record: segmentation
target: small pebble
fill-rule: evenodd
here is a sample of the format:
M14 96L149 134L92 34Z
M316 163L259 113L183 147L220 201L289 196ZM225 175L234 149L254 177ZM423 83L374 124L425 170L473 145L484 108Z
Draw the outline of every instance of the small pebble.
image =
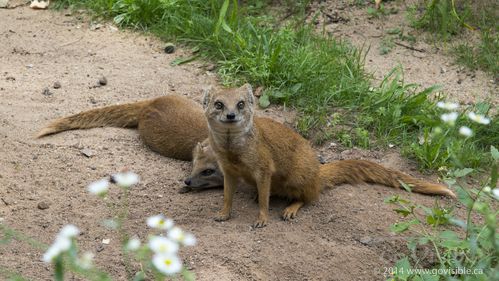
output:
M93 156L94 154L95 153L91 150L87 148L80 150L80 154L81 153L85 156L89 158Z
M53 87L54 89L58 89L62 87L61 86L60 82L56 81L55 83L54 81Z
M170 54L175 52L175 45L172 43L166 43L165 47L164 49L165 53Z
M54 93L50 92L49 88L45 88L42 92L43 95L48 96L50 96Z
M107 85L107 81L106 77L102 76L103 77L99 78L98 83L99 85L103 86Z
M44 201L40 201L42 202L39 202L37 206L39 208L37 209L44 210L49 208L49 207L48 203Z

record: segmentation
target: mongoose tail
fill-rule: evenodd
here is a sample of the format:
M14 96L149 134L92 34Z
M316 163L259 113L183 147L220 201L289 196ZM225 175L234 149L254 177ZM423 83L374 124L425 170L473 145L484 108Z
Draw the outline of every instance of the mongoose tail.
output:
M36 136L37 139L51 134L55 134L64 131L76 129L84 129L108 126L127 128L134 128L138 126L138 122L140 111L152 101L147 100L146 101L142 101L120 105L116 105L99 108L86 111L66 117L60 118L55 120L47 126L42 129Z
M363 183L374 183L396 188L403 188L401 181L410 186L412 190L417 193L436 195L442 195L456 198L455 194L445 186L440 184L433 184L410 176L398 171L386 168L376 163L363 160L341 160L322 165L320 169L320 175L326 187L330 187L345 183L354 184Z

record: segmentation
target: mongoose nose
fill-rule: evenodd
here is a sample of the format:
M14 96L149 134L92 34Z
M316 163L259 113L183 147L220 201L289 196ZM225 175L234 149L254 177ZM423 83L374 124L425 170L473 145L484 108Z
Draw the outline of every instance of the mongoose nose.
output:
M184 180L184 183L188 186L192 185L191 184L191 179L188 178Z
M230 120L234 120L236 116L235 113L230 113L226 115L227 119Z

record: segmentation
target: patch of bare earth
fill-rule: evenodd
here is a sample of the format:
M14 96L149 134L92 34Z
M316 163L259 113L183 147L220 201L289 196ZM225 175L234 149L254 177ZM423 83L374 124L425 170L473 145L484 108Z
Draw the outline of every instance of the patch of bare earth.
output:
M452 46L452 42L445 43L436 39L426 40L431 36L420 32L410 27L406 12L409 6L421 1L416 0L396 1L382 1L385 11L398 11L394 13L388 13L377 18L369 15L367 11L368 7L374 7L372 3L367 6L352 4L356 1L346 0L339 1L316 1L312 4L310 14L317 15L316 20L318 28L338 38L343 38L364 49L368 49L365 66L367 71L373 73L375 79L380 82L387 73L395 67L401 66L407 83L416 83L424 87L429 87L433 85L440 85L450 100L464 104L472 104L478 101L488 101L497 106L499 102L499 91L497 81L490 75L481 71L472 71L454 63L454 59L449 55L449 50ZM383 41L390 37L389 30L399 29L406 35L415 36L416 40L415 44L392 35L394 47L386 54L381 56L380 51Z
M21 7L16 9L0 11L0 222L49 245L63 224L75 223L83 232L77 239L81 250L95 252L97 265L111 274L115 280L126 280L118 234L101 226L102 220L112 215L105 202L86 192L87 184L124 168L136 171L142 179L139 185L131 189L129 219L125 226L129 234L138 236L144 241L149 233L144 220L149 216L161 213L173 218L178 225L194 233L199 241L197 246L183 250L181 254L185 264L202 280L385 280L383 273L407 250L403 238L390 233L388 225L400 219L382 200L393 194L400 194L422 204L432 205L434 198L374 185L342 186L324 192L320 200L302 210L294 221L281 221L280 214L288 202L275 198L270 203L270 225L254 231L250 226L257 214L258 206L253 202L254 190L242 186L235 196L233 219L222 223L213 222L213 217L221 207L223 192L219 189L179 194L183 179L190 171L190 163L169 159L154 153L145 147L135 130L103 128L67 132L37 140L33 138L34 134L52 119L92 108L156 97L167 94L184 95L199 102L202 88L209 84L216 85L215 75L204 68L201 62L174 67L169 64L175 58L189 53L181 50L172 55L165 54L158 40L134 33L119 31L111 25L89 26L88 21L51 11L36 11ZM25 242L15 241L0 246L0 268L15 271L33 280L52 280L52 268L40 260L44 250L34 249ZM325 146L317 151L327 160L345 158L370 159L415 175L414 165L399 157L396 152L343 151ZM262 113L286 121L289 114L275 107ZM119 193L113 191L107 201L116 202ZM107 78L106 86L96 86L102 75ZM406 72L407 77L418 77L422 71ZM112 239L109 245L102 244L102 239ZM60 88L54 89L54 82L60 83Z

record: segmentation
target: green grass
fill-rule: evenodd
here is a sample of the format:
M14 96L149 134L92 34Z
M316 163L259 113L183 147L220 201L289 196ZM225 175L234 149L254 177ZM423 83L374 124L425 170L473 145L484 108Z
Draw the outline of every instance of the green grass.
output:
M394 69L379 86L371 87L371 78L363 69L366 51L353 47L349 43L315 31L313 26L303 23L307 1L288 1L273 17L264 11L270 10L269 1L244 1L242 6L238 6L238 1L189 0L66 0L62 4L87 7L97 16L111 19L119 25L152 33L165 40L173 41L199 50L196 55L206 60L217 62L217 71L223 83L230 86L247 82L265 89L259 103L263 108L274 102L293 107L299 111L300 115L296 128L304 135L319 143L337 137L343 144L367 147L385 146L389 143L399 145L424 164L428 156L414 148L418 138L428 127L438 122L440 113L428 98L437 88L418 89L416 85L404 83L401 69ZM479 146L469 146L472 155L487 159L486 155ZM284 22L278 22L279 11L291 11L294 15ZM463 165L479 165L474 161L464 159ZM439 168L434 163L424 168ZM439 150L446 150L449 145L442 145Z
M491 73L497 81L499 78L499 34L493 35L485 31L482 35L482 39L479 46L473 46L469 43L460 44L455 48L453 52L457 59L457 62L470 68L471 69L481 69Z

